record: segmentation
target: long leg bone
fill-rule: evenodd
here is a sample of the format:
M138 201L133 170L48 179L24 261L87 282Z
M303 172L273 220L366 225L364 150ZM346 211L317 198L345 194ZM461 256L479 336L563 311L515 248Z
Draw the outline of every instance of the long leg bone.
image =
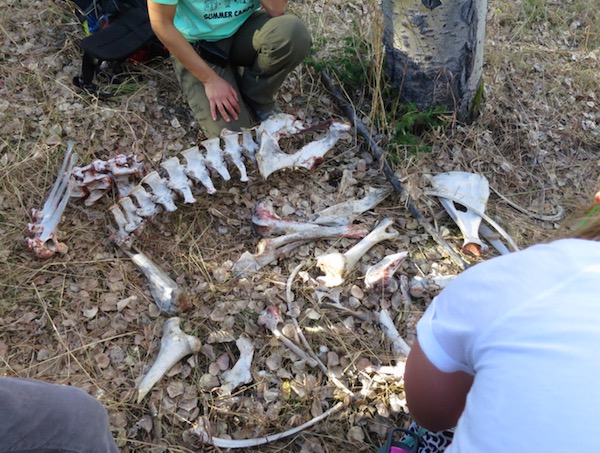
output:
M162 179L155 170L144 177L141 182L147 184L152 190L152 201L163 206L167 212L177 211L177 208L173 201L173 194L167 185L166 181Z
M394 191L390 188L369 188L365 196L361 199L344 201L321 211L315 214L310 220L315 223L324 225L347 224L351 223L361 214L373 208L383 201L389 194Z
M174 156L161 163L161 167L168 173L169 179L168 177L167 187L174 191L183 197L185 203L195 203L196 201L191 191L192 183L185 174L184 168L180 163L177 157Z
M216 190L211 179L205 163L205 159L200 152L198 147L196 146L181 152L185 159L186 160L185 171L188 176L195 181L201 183L206 189L209 194L214 194Z
M244 182L248 181L247 171L242 158L242 147L239 143L239 139L240 133L224 129L222 130L221 135L225 143L223 151L229 158L234 165L236 166L240 173L240 181Z
M153 365L138 385L138 395L137 402L139 404L155 384L181 359L189 355L199 352L202 346L201 342L198 338L186 334L179 328L180 318L174 317L165 321L163 328L163 335L161 342L159 353Z
M381 286L387 291L391 292L395 291L398 287L397 281L392 278L394 274L408 255L408 252L404 251L384 257L381 261L367 269L365 276L365 284L366 288L373 288L377 286Z
M349 225L345 226L323 227L316 229L310 228L305 230L273 238L263 239L257 244L257 253L253 254L245 251L235 264L233 268L233 273L236 278L247 277L256 272L261 268L280 257L284 256L294 249L307 242L321 239L342 237L353 238L359 238L364 237L367 232L362 226L354 225Z
M319 140L311 142L306 145L294 154L287 154L281 150L275 137L265 132L262 133L260 149L256 155L260 174L265 180L271 174L276 171L285 168L291 168L300 167L305 168L310 171L317 165L323 161L325 155L337 142L342 134L350 129L350 125L346 123L336 122L332 123L326 136Z
M69 141L63 162L57 176L57 178L41 211L32 210L32 215L34 222L28 225L28 229L35 235L33 238L27 238L26 241L29 246L39 258L46 259L54 256L57 252L63 254L68 250L66 245L57 241L56 236L57 228L67 203L70 197L72 188L71 178L71 174L77 159L77 154L72 152L73 147L73 143Z
M248 448L263 445L267 443L272 442L291 436L316 424L330 415L341 410L345 405L342 401L338 403L320 415L299 426L283 432L258 438L241 440L226 439L213 436L210 433L210 428L203 419L199 419L198 426L190 431L190 433L197 435L203 443L210 444L222 448Z
M240 352L240 357L232 369L224 372L221 377L221 382L222 384L218 391L222 395L231 395L232 391L242 384L246 384L252 382L252 376L250 370L254 352L254 345L251 340L245 337L241 337L235 342Z
M317 279L320 282L329 287L339 286L343 281L344 276L349 273L364 254L371 248L380 242L397 238L399 234L397 231L393 230L389 232L387 230L393 223L393 219L387 218L381 221L378 226L361 241L345 253L343 254L336 252L320 256L317 260L317 265L326 275Z
M208 139L201 142L201 144L207 151L205 160L208 166L217 172L225 181L229 181L231 178L223 157L223 152L220 147L220 138L215 136L214 138Z
M161 313L171 315L188 310L190 307L187 295L175 281L171 279L168 275L149 258L141 252L133 253L128 250L122 249L140 269L148 281L150 292Z

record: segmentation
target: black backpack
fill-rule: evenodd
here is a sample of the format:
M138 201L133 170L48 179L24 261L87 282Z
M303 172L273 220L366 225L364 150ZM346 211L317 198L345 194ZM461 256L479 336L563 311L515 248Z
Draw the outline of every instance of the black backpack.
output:
M108 98L110 94L100 92L94 81L95 77L99 72L103 62L111 63L111 83L119 83L118 76L122 71L124 62L137 55L136 61L145 61L158 56L163 57L167 56L168 52L153 33L148 14L146 0L70 0L75 4L76 14L89 35L80 41L83 52L81 73L73 79L73 83L78 87L101 98Z

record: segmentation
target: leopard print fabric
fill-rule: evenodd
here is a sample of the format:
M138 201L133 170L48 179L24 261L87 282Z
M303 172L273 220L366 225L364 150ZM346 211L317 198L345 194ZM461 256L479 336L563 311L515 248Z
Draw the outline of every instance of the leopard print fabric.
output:
M413 421L407 430L414 433L420 438L419 444L418 453L441 453L445 451L447 447L451 444L453 436L453 432L449 430L438 432L432 432L420 427ZM404 439L408 439L407 435Z

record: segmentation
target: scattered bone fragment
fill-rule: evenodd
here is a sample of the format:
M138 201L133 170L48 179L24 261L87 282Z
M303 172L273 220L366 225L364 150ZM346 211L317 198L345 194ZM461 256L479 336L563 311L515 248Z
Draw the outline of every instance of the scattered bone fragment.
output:
M384 200L387 196L393 192L392 188L384 187L386 188L368 188L367 192L363 198L344 201L321 211L312 216L310 220L315 223L323 225L335 225L352 223L357 217L363 213L372 209Z
M190 204L197 202L191 191L192 183L185 174L185 168L180 163L177 157L173 156L160 164L163 169L168 173L167 187L175 192L184 198L184 202Z
M188 310L190 308L186 293L182 290L180 286L149 258L144 254L140 252L133 253L128 250L122 249L140 269L148 281L150 292L157 306L162 314L171 315Z
M385 290L392 293L398 289L398 283L393 277L399 267L409 254L405 251L386 256L376 264L368 268L365 275L365 284L366 288L382 287Z
M352 270L363 255L374 246L383 241L396 239L399 234L396 230L386 231L393 223L393 219L387 218L381 221L373 231L357 244L345 253L334 252L318 257L317 261L317 265L325 275L316 279L327 287L332 287L341 285L345 276Z
M118 200L118 203L121 207L122 211L126 218L127 222L124 228L128 233L130 233L136 230L144 225L145 221L142 217L137 214L138 209L135 205L130 197L123 197Z
M456 275L428 275L424 277L416 276L411 279L409 283L409 291L411 296L419 298L429 296L433 296L440 292L444 288L453 280L458 276Z
M145 190L144 186L138 185L131 191L130 196L135 198L139 206L136 212L139 216L146 218L151 217L158 212L158 206L153 202L150 194Z
M410 351L410 347L402 337L398 331L388 310L382 309L378 314L378 320L386 336L391 343L392 352L399 361L403 357L407 357Z
M294 168L301 167L310 171L323 161L325 155L337 142L343 133L351 129L349 123L333 122L330 127L328 132L322 139L308 143L294 154L287 154L280 149L277 139L264 131L261 136L261 143L260 148L256 155L260 174L265 179L274 172L286 168Z
M209 194L214 194L216 190L210 177L209 171L206 166L205 159L200 152L198 146L193 147L181 152L185 159L186 160L185 171L188 177L204 186Z
M180 318L174 317L166 320L163 327L163 334L158 355L154 363L150 369L140 382L138 386L138 396L137 400L138 405L157 382L178 362L183 358L189 355L199 352L202 346L201 341L194 336L185 334L180 327Z
M241 385L252 382L251 367L254 351L254 344L249 338L240 336L236 342L237 347L240 352L240 357L231 370L223 372L221 376L221 382L222 384L218 392L222 395L231 395L232 391Z
M242 158L242 147L239 142L239 133L234 131L223 129L221 136L225 143L223 151L229 159L236 167L240 173L240 182L248 182L247 170Z
M148 185L151 189L152 193L151 194L152 201L164 207L167 212L172 212L178 210L173 200L173 194L169 188L166 181L159 176L158 172L154 171L146 175L141 182Z
M463 253L473 256L479 256L487 251L487 246L479 239L479 227L482 221L481 213L485 212L487 201L489 197L489 185L487 179L479 174L458 171L438 174L431 179L433 190L444 208L460 229L463 235ZM456 203L462 205L466 210L457 209Z
M213 137L215 138L208 139L201 142L201 145L206 149L207 153L205 157L205 161L208 167L216 171L225 181L229 181L231 177L224 160L223 153L220 147L220 137Z
M339 411L345 407L344 402L339 402L320 415L299 426L277 434L269 435L258 438L238 440L234 439L219 438L211 434L211 429L205 418L200 418L196 427L189 432L198 436L203 443L213 445L222 448L249 448L259 446L291 436L313 426L330 415Z
M28 225L29 232L34 233L34 237L26 239L27 244L39 258L47 259L53 256L57 253L63 254L67 252L67 246L57 240L57 233L58 225L71 195L72 187L71 174L78 157L77 153L73 153L73 143L69 142L60 168L57 177L48 197L41 210L32 210L32 216L34 221Z
M283 334L278 326L284 322L277 307L273 305L269 305L260 315L257 321L259 325L263 326L273 333L274 336L283 343L286 347L312 367L316 366L317 362L305 351L303 350L290 339Z
M253 254L248 251L245 251L236 262L232 270L232 273L235 278L247 278L258 272L261 268L278 259L287 256L293 250L302 245L300 242L295 242L284 246L279 249L266 252Z

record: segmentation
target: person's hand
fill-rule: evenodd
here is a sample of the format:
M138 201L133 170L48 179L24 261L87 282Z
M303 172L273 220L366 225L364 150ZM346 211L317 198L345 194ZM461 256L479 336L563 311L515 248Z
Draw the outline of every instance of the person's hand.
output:
M205 91L210 104L211 114L213 121L217 121L217 114L220 114L226 122L230 122L232 117L237 121L240 108L237 92L227 81L215 74L211 78L204 83Z

